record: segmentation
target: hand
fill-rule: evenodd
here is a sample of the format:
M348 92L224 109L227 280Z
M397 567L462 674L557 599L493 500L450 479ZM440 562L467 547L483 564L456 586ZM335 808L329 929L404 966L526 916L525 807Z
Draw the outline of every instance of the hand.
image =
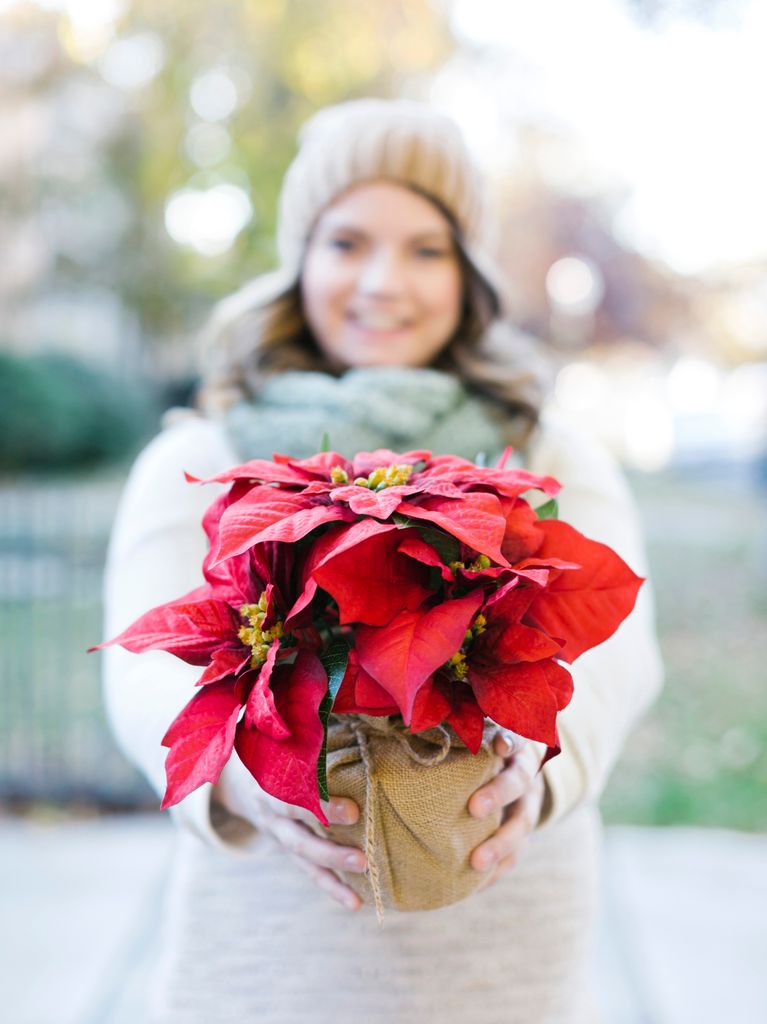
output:
M364 872L367 866L364 853L357 848L344 846L319 836L305 823L313 818L308 811L277 800L265 793L238 759L232 758L226 765L214 790L215 799L232 813L246 820L262 832L269 833L297 865L323 890L339 903L351 910L358 910L362 903L358 895L338 878L334 871ZM359 816L359 806L352 799L331 797L330 802L322 802L323 810L332 824L354 824Z
M489 872L486 879L479 887L480 891L493 884L507 871L517 863L528 838L539 820L544 798L544 781L540 771L541 755L537 746L520 737L512 739L500 732L494 739L494 751L505 760L505 766L492 781L475 792L469 800L468 808L473 817L482 818L504 808L501 826L494 834L472 852L470 863L475 870Z

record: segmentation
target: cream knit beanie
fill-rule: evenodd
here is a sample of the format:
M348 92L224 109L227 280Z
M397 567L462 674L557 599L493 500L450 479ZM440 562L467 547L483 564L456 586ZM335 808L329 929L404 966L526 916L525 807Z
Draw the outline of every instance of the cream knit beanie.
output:
M277 245L282 269L297 276L311 230L323 209L348 188L365 180L386 179L412 186L436 200L453 218L461 247L482 277L497 292L497 273L489 254L489 221L480 176L456 123L421 103L404 100L368 99L350 101L323 109L308 120L299 133L299 151L285 174L278 210Z

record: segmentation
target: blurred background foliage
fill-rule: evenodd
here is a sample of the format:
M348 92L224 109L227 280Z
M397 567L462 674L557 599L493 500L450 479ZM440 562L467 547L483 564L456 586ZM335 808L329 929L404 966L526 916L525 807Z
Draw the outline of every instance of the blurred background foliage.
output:
M445 19L428 0L373 4L336 0L332 4L270 0L157 4L140 0L117 6L108 0L104 5L73 5L69 11L47 11L33 5L15 5L5 15L0 42L5 111L16 139L5 151L6 233L26 258L16 264L16 280L4 282L5 297L15 306L21 299L26 319L37 300L50 310L54 298L117 313L117 337L102 336L87 355L115 355L128 371L145 361L171 374L189 368L189 328L209 311L211 302L274 262L273 233L280 179L293 153L298 126L319 106L363 94L394 94L405 79L433 70L448 55L450 42Z
M101 713L97 661L80 654L100 633L100 576L108 530L127 466L168 406L189 400L195 375L195 335L216 300L273 264L276 198L301 122L322 105L368 94L428 99L460 122L498 200L498 241L513 319L547 346L555 368L554 401L603 437L627 466L645 519L669 679L665 694L631 742L604 800L609 820L761 828L767 826L767 696L764 688L767 441L767 224L763 196L767 149L759 118L767 77L762 57L767 21L756 0L594 0L533 6L516 0L164 0L0 0L0 238L5 258L0 283L0 635L3 654L0 717L0 800L94 801L128 806L153 799L113 748Z
M62 352L22 356L0 352L0 436L4 438L0 456L0 472L40 471L65 471L98 463L120 460L142 440L147 440L146 428L151 421L151 405L143 391L126 385L105 372Z

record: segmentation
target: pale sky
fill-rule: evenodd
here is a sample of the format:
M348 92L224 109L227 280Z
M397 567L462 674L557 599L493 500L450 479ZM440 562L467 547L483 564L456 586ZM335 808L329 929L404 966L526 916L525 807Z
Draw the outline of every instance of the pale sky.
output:
M767 2L748 0L733 7L728 28L715 28L682 19L663 29L641 28L618 0L450 0L454 29L483 52L479 62L456 62L435 85L434 99L458 119L491 169L501 170L515 154L508 126L526 120L555 126L578 145L579 160L564 162L554 153L551 171L562 183L624 185L630 196L618 223L625 240L682 272L699 272L714 266L767 257L767 137L764 108L767 91Z

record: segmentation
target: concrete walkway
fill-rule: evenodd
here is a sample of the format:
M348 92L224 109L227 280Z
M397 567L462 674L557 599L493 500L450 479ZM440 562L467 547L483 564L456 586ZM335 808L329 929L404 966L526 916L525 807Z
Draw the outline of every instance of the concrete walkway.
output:
M166 817L150 815L44 823L0 817L0 1002L3 1024L142 1024L146 1019L145 1001L157 940L162 891L173 833ZM767 837L704 830L613 828L606 833L605 910L596 968L607 1024L766 1024L767 1008Z

